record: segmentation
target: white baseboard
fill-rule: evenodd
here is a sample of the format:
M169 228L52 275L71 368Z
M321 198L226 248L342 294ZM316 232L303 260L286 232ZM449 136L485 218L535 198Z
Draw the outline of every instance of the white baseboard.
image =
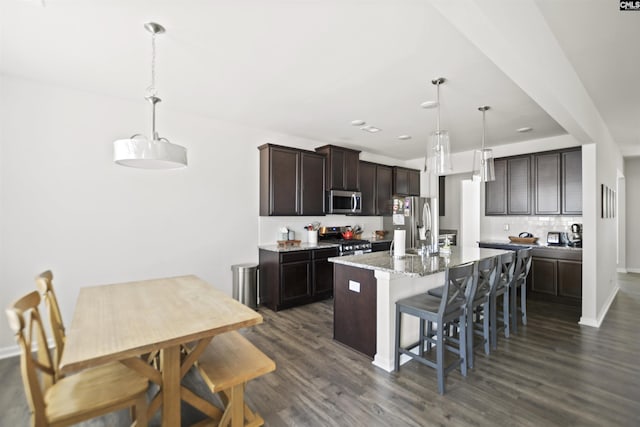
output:
M606 316L620 288L616 285L613 291L610 295L596 319L592 318L588 318L582 317L579 322L580 325L588 326L598 328L600 327L602 322Z
M633 273L640 273L640 269L632 268L628 268L627 267L626 272Z
M19 356L20 354L20 350L17 344L13 346L10 346L2 348L0 348L0 360L12 357ZM49 339L47 340L49 348L51 349L55 348L55 343L53 339ZM34 351L36 348L38 347L34 347Z
M12 357L17 356L20 354L19 349L20 348L16 345L12 346L6 347L0 349L0 359L4 359Z
M617 268L617 272L620 273L626 273L624 274L628 273L628 269L626 268Z

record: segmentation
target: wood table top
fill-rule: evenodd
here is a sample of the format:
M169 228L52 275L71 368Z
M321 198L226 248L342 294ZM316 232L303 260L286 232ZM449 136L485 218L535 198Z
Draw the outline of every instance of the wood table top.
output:
M72 321L68 329L65 347L61 360L61 371L66 373L107 362L124 359L167 347L186 343L228 331L261 323L262 316L194 275L175 277L81 288Z

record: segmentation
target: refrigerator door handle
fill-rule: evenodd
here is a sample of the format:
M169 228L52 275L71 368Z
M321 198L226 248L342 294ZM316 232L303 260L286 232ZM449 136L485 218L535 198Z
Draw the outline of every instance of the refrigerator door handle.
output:
M423 212L423 219L425 230L426 231L431 231L431 212L429 204L426 200L424 203Z

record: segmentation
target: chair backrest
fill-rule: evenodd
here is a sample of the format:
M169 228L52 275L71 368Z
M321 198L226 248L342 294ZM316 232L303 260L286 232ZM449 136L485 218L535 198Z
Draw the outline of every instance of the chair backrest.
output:
M44 395L53 382L54 374L53 362L47 344L46 337L38 307L41 300L38 291L33 291L12 304L6 311L10 327L14 331L20 351L21 363L21 372L26 395L32 414L32 425L45 425L45 406ZM33 352L37 345L37 352L34 360Z
M498 256L488 258L482 259L476 262L477 278L475 289L473 289L473 293L468 294L473 296L468 301L480 301L488 298L489 294L495 290L497 276Z
M517 259L515 273L515 279L516 283L523 283L526 279L531 267L532 259L532 247L527 248L518 250L517 253Z
M51 331L55 344L55 364L56 372L64 349L66 337L65 330L58 302L52 284L53 276L51 271L47 270L36 277L35 279L37 287L44 301L48 312Z
M514 278L515 269L516 265L516 252L512 251L508 251L501 255L500 258L498 269L499 276L496 285L495 290L510 286Z
M439 314L443 316L466 306L469 289L473 289L477 277L476 272L476 265L472 262L449 268L445 271L445 280L442 297L439 309Z

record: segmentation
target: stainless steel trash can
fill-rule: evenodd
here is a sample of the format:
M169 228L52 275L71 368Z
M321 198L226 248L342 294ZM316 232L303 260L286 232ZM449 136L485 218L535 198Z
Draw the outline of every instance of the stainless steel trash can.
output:
M231 267L233 274L233 285L232 294L233 298L253 309L257 309L257 297L258 293L257 286L257 278L258 264L254 263L246 263L244 264L231 265Z

